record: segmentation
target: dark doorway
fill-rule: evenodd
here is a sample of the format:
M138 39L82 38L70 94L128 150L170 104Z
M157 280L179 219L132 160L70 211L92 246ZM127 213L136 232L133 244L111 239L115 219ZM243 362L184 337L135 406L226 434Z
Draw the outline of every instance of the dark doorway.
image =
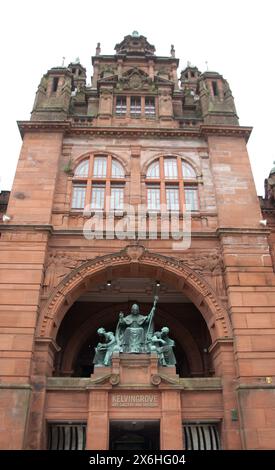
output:
M159 421L124 420L126 421L110 421L110 427L109 450L160 450L160 425Z

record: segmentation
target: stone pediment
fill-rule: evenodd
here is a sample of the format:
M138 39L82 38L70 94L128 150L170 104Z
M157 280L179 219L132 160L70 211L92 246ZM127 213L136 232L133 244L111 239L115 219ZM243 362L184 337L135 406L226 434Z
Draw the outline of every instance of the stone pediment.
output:
M119 80L117 86L117 88L127 90L153 90L154 86L152 79L150 78L148 74L141 70L137 68L134 68L129 70L125 73L122 76Z
M128 35L124 37L123 41L115 46L116 54L137 55L154 55L155 47L148 42L146 37L138 34L135 30L132 35Z

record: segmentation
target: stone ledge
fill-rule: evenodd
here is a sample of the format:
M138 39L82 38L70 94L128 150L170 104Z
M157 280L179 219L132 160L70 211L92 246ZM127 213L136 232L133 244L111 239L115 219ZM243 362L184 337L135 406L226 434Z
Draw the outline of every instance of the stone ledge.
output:
M76 389L85 391L92 385L96 384L99 381L88 378L55 377L48 377L46 386L47 390L76 390ZM188 391L200 391L222 390L222 385L221 378L217 377L204 377L200 378L180 378L177 387L183 390ZM124 385L118 385L117 388L120 389L124 388L127 389L139 390L141 389L152 388L152 385L140 384L129 384Z
M29 384L15 384L3 383L1 384L0 385L0 389L19 389L28 390L32 390L33 387Z
M275 384L241 384L236 387L236 390L268 390L272 389L271 390L275 389Z
M180 385L182 385L185 391L189 391L194 390L194 391L207 390L222 390L222 382L220 377L203 377L201 378L180 378L179 381Z

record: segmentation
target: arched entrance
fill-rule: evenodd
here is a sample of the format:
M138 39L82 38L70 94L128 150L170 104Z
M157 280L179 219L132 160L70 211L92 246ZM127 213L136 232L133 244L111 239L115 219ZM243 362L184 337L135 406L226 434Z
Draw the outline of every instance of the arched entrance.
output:
M90 288L92 284L103 282L117 278L140 277L155 279L168 284L175 286L177 290L187 296L200 312L206 323L213 342L219 338L226 338L231 336L231 329L227 314L219 302L212 288L200 275L185 265L183 261L151 252L139 245L127 246L120 252L98 257L86 262L66 276L63 280L54 290L41 312L37 328L37 337L56 339L58 329L65 315L74 302Z
M185 265L183 261L151 252L138 245L132 245L117 253L98 257L86 262L66 276L60 284L54 289L42 310L37 328L35 356L35 367L34 382L40 380L43 374L51 376L53 371L54 357L61 345L63 355L60 368L53 374L59 378L45 381L44 396L40 393L39 398L44 401L44 411L47 421L53 419L54 414L52 404L64 394L64 400L71 396L72 403L76 402L74 394L84 397L87 392L88 377L80 379L81 374L75 373L75 361L81 352L81 348L88 342L91 331L88 317L82 324L80 328L76 327L65 345L59 344L59 334L70 316L77 318L73 310L76 303L88 293L93 293L94 286L106 286L108 282L114 283L124 279L141 281L148 280L152 283L158 280L160 284L174 290L193 305L195 314L205 325L209 339L208 346L216 344L220 339L226 342L230 337L230 326L227 315L209 284L198 274ZM168 323L178 343L184 345L181 354L185 354L192 370L202 370L202 360L199 349L197 339L193 337L177 315L172 316L165 302L159 304L159 327ZM94 336L97 328L109 323L110 329L115 322L120 308L127 309L128 304L121 300L117 302L116 311L108 304L93 314ZM182 425L180 387L168 379L166 395L176 402L178 411L177 426L180 430ZM161 436L165 436L167 431L171 426L169 410L164 409L164 415L154 412L144 413L143 419L160 421ZM122 416L119 412L109 416L110 396L104 384L104 407L104 427L108 427L109 419L120 420ZM89 391L90 397L85 406L95 407L97 392L95 387L101 386L96 383ZM161 398L157 393L158 413L162 413L161 406L169 406L170 398ZM87 413L84 409L77 414L72 408L70 412L81 424ZM147 313L152 301L152 294L150 299L137 299L145 309L142 313ZM168 434L160 448L171 445ZM158 386L153 379L149 379L150 387ZM208 390L209 382L205 382L202 390ZM109 387L116 386L116 382L110 383ZM96 420L94 412L89 416ZM206 418L210 412L204 411ZM209 394L209 400L212 399L213 394ZM214 387L220 387L216 381ZM215 416L222 416L220 411ZM104 446L109 446L106 439ZM45 419L42 413L41 422ZM70 381L66 382L68 376L70 376ZM105 377L108 382L110 375ZM55 389L59 390L55 396ZM135 300L129 297L128 301Z

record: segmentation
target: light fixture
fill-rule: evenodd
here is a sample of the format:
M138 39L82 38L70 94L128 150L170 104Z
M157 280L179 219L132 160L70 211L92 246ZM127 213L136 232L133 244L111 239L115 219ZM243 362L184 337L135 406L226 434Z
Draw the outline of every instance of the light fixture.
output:
M107 286L110 287L111 287L111 280L108 280L107 282Z
M156 287L160 287L160 281L156 281Z
M9 215L5 214L3 214L2 218L3 222L7 222L11 220L11 217Z

